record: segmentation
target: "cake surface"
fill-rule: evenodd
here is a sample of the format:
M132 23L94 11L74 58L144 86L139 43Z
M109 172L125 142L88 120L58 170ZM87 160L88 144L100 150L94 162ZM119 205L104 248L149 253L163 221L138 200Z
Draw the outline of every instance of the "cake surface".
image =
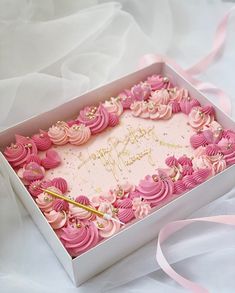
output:
M94 246L103 239L108 238L123 228L117 221L109 220L98 217L93 213L61 199L57 199L41 189L47 189L103 212L127 224L146 216L156 208L160 207L235 163L235 134L233 130L224 129L216 120L216 113L212 106L202 105L184 89L171 84L168 78L157 75L153 75L129 89L125 89L116 97L112 97L104 102L97 105L90 105L81 110L76 117L69 121L59 121L46 130L41 130L31 137L24 137L16 134L16 141L6 148L4 153L6 158L26 186L44 215L70 254L75 257Z

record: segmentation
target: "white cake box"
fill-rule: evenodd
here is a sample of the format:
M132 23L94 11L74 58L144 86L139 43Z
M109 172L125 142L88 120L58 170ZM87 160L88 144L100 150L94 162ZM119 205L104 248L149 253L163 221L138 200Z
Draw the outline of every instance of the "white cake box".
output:
M157 236L160 228L170 221L185 218L192 212L220 196L231 189L235 184L234 176L235 174L235 165L232 166L189 191L152 213L145 218L129 225L118 233L104 241L101 242L93 248L74 259L70 256L47 221L29 193L3 155L0 152L0 172L9 175L12 186L19 197L30 214L32 218L62 264L75 285L79 285L105 269L143 245ZM199 100L202 104L209 104L214 106L216 110L217 120L226 128L235 129L235 122L214 105L201 93L197 90L171 67L164 63L156 63L87 93L68 102L52 110L27 120L12 127L0 133L0 149L2 150L14 140L14 135L19 134L29 136L37 132L39 128L43 129L47 129L54 123L59 120L67 120L76 115L80 109L87 105L97 104L100 101L116 95L125 88L129 88L144 79L153 74L161 74L169 77L173 84L187 88L192 96Z

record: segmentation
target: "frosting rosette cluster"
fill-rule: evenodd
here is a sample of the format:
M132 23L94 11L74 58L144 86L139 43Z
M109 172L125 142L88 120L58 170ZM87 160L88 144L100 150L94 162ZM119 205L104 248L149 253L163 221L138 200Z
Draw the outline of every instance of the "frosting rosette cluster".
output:
M67 123L63 121L58 121L55 125L51 126L48 131L48 135L50 139L53 143L53 144L58 145L65 145L69 140L68 133L68 129L69 127Z
M90 128L84 125L85 124L79 124L81 125L74 124L69 128L67 132L69 140L70 143L78 146L86 143L89 139L91 135L91 133Z

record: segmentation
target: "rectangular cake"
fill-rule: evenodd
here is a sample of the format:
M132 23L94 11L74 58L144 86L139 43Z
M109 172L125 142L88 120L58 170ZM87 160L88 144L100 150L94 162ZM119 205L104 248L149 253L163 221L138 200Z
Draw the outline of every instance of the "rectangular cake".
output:
M9 173L13 185L28 210L72 278L77 285L102 270L155 236L163 223L186 216L195 209L215 198L233 186L232 172L234 176L235 150L235 131L234 122L198 92L167 65L159 63L148 67L133 74L71 101L55 109L24 122L0 134L3 165L1 169ZM49 194L45 189L81 204L109 215L112 219L105 219L90 211ZM225 184L218 184L222 177ZM85 271L81 269L86 261ZM87 265L92 260L92 264Z

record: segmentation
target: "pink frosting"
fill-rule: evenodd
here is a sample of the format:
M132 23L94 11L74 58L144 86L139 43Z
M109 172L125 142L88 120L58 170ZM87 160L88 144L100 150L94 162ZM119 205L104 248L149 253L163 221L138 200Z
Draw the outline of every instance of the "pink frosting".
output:
M79 207L72 204L70 204L70 209L69 207L70 213L70 217L73 218L81 220L87 219L88 220L94 220L95 218L94 214L91 212ZM90 206L93 208L95 208L91 206L92 205L88 205Z
M182 180L183 184L185 185L186 189L190 189L194 188L197 184L198 183L194 180L193 175L187 175L183 177Z
M154 107L149 106L149 113L150 119L155 120L162 120L160 119L166 120L170 119L172 115L172 107L171 105L167 105L161 104Z
M175 101L177 100L173 100L169 102L169 106L170 104L172 108L172 113L178 113L182 110L181 109L179 102Z
M215 115L215 111L213 106L211 106L207 105L209 106L204 106L201 108L201 112L208 115L213 115L214 116Z
M132 208L120 208L119 210L118 208L118 212L117 215L120 221L124 223L127 223L131 221L131 220L135 218L134 211L133 212Z
M151 89L155 91L155 90L159 90L163 88L168 88L170 84L169 79L167 77L163 77L159 75L153 75L149 77L148 77L146 82L150 85Z
M79 125L75 124L69 128L67 132L69 138L69 142L74 145L81 145L86 143L89 139L91 135L91 133L90 128L84 125L85 124L81 124Z
M159 104L163 104L167 105L169 103L170 97L168 91L166 89L163 89L159 90L152 92L150 98L154 103Z
M187 89L182 88L178 89L180 88L174 88L169 90L170 99L173 101L177 102L181 102L184 99L188 99L186 98L190 99L189 94Z
M62 121L58 121L57 123L49 128L48 135L51 141L56 145L65 145L69 140L68 133L68 129L69 127L67 123Z
M146 83L141 83L137 85L136 85L131 88L131 92L134 98L134 100L139 101L143 101L148 99L150 95L151 91L151 87Z
M210 169L212 168L212 164L208 156L204 155L200 155L202 156L196 157L193 159L193 166L194 170L207 168Z
M174 182L174 194L181 194L187 190L186 186L185 185L182 180L177 180L179 181Z
M214 116L206 113L202 112L203 108L201 107L194 107L190 112L188 118L189 124L195 129L199 130L203 128L204 126L208 125L214 120Z
M126 182L122 184L120 184L114 188L110 190L110 193L114 195L115 198L120 199L128 198L131 192L133 192L135 190L135 186L129 183L130 182Z
M227 166L226 161L225 159L222 159L218 160L214 162L213 161L212 168L212 175L214 175L221 172L226 169Z
M188 175L192 175L193 171L194 171L192 167L193 166L187 165L183 165L182 168L182 176Z
M194 180L197 184L199 184L203 182L210 176L211 172L212 171L208 168L202 168L204 169L199 169L194 172L192 176Z
M178 164L178 160L173 156L168 156L165 161L166 165L170 167L177 166Z
M110 113L117 114L115 115L120 116L123 112L123 106L120 100L116 98L113 98L113 96L110 100L106 100L103 104L104 108Z
M61 161L59 154L53 149L49 149L46 153L46 157L41 160L42 167L43 166L45 169L49 169L54 168L60 165Z
M87 196L83 195L80 195L76 197L75 201L84 205L90 205L91 204L89 198Z
M223 138L225 138L229 140L230 140L231 143L235 143L235 132L233 130L227 129L229 130L224 130L223 133ZM218 129L218 127L220 131L222 127L220 127L220 129L218 126L217 131Z
M46 151L47 150L51 147L52 143L47 133L48 132L46 132L42 130L41 131L40 129L39 134L36 134L32 136L32 140L34 141L36 145L38 150L42 151Z
M78 223L75 225L69 225L66 227L62 228L62 232L60 236L60 238L66 249L67 249L71 256L76 256L86 251L91 248L97 244L100 238L99 237L98 230L94 223L90 221L85 221Z
M97 207L101 205L103 203L109 203L111 204L115 202L116 200L116 194L112 192L108 192L110 193L97 195L92 196L92 198L90 200L91 204L95 207Z
M215 144L209 144L211 145L207 145L205 151L206 155L208 156L212 156L217 155L221 151L219 146Z
M66 193L68 189L68 185L66 180L65 179L61 177L56 177L58 178L54 178L52 181L52 185L54 186L62 192L62 194Z
M131 104L134 102L134 98L131 92L132 91L125 89L127 90L122 91L118 96L118 97L121 101L123 108L124 109L130 109Z
M141 194L144 199L145 200L153 206L155 206L162 202L163 200L172 195L173 191L173 183L171 179L166 177L167 178L161 178L163 177L156 175L152 175L154 176L147 175L144 180L140 181L138 186L137 189Z
M65 212L66 211L57 211L53 210L48 213L46 213L44 214L48 222L51 226L54 229L58 229L63 228L67 221L67 216Z
M53 204L54 198L50 195L44 192L40 193L36 199L36 202L39 208L44 212L50 212L52 210L53 206ZM61 194L60 190L54 187L47 188L59 194Z
M41 164L41 160L39 156L34 154L30 154L32 155L29 155L26 161L26 164L31 162L35 162L40 165Z
M97 107L86 107L82 110L81 110L79 115L78 117L78 121L90 128L92 134L100 133L101 132L105 129L106 129L109 123L109 114L102 104L101 104Z
M31 162L27 164L26 164L23 169L23 179L27 181L27 182L31 182L36 180L40 180L44 178L45 174L45 169L41 166L35 162Z
M18 135L16 135L16 143L9 146L4 150L4 154L7 160L11 165L12 167L17 168L23 167L26 162L31 155L37 155L37 148L33 140L29 138Z
M235 164L235 151L233 151L224 155L224 160L225 160L227 165L230 166L230 165Z
M190 142L193 148L195 149L201 146L204 146L208 144L206 143L208 143L206 138L202 132L198 132L200 133L195 134L190 137Z
M220 147L223 154L227 154L231 153L235 151L235 141L234 143L233 139L227 138L223 138L219 141L218 146Z
M200 105L199 101L193 98L189 97L188 98L182 99L180 102L181 111L187 115L190 113L193 108L193 107L200 106Z
M150 212L151 208L150 204L146 202L141 198L134 197L132 201L134 214L135 218L140 219L141 219L147 216Z
M148 105L147 102L143 101L136 101L133 103L132 104L130 108L132 112L132 115L136 117L146 118L150 118L149 117Z
M119 117L117 114L113 113L109 113L109 126L111 127L115 127L118 123L119 125L119 120L120 122Z
M54 209L52 210L58 211L56 212L63 211L68 212L69 210L69 203L67 201L60 199L55 199L53 202L52 208Z
M192 160L185 155L181 156L178 160L178 163L183 166L186 165L192 166Z
M39 180L38 180L31 182L31 184L29 186L29 190L30 194L34 197L36 197L40 194L42 193L41 186L41 182L43 181Z

